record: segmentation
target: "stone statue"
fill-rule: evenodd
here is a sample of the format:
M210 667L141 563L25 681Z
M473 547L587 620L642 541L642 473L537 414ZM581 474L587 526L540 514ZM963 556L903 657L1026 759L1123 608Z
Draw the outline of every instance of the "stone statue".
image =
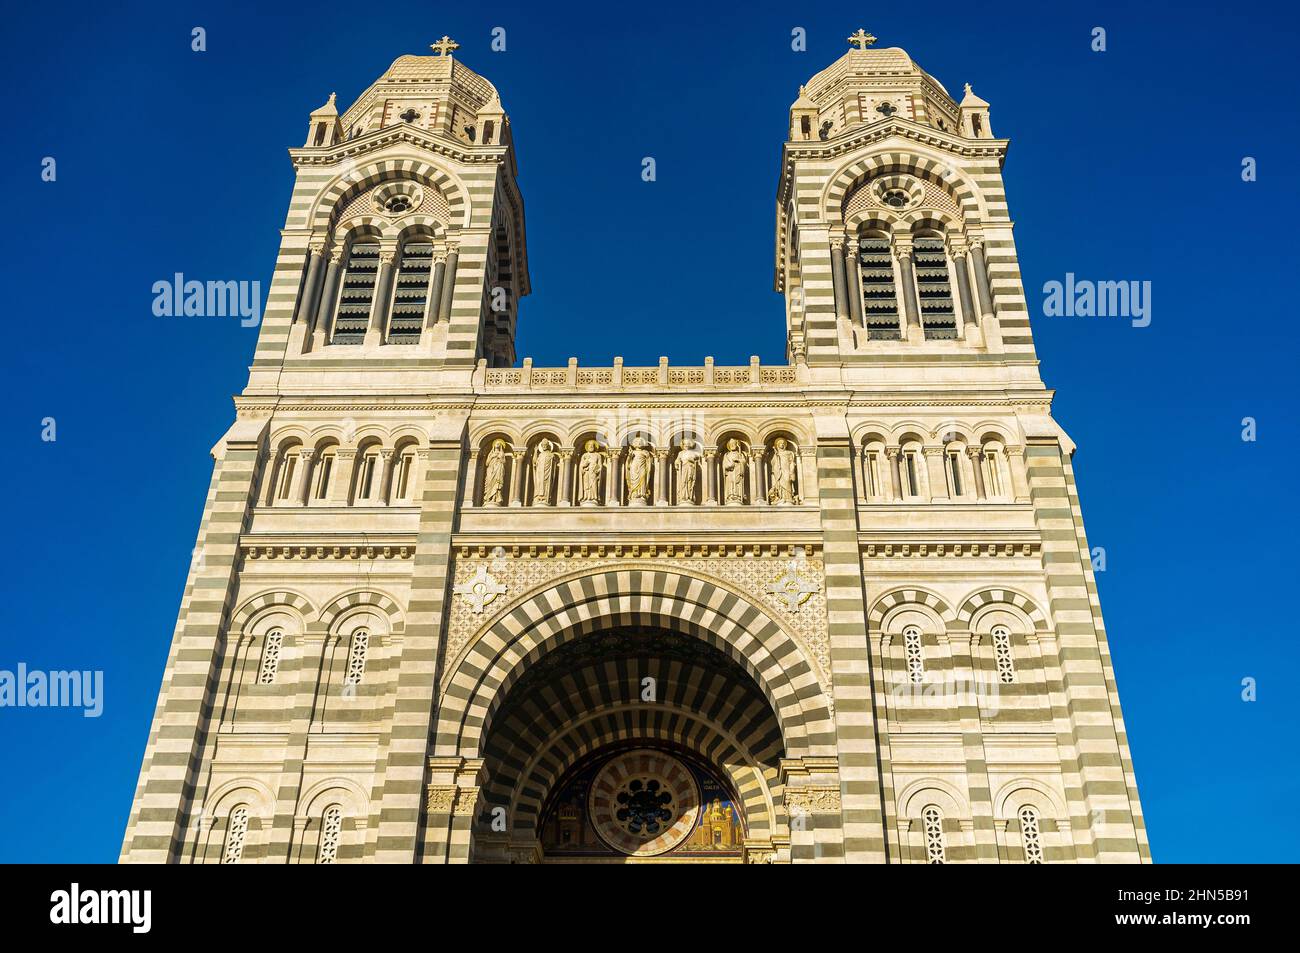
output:
M632 440L624 466L624 472L627 491L628 505L635 506L645 505L649 502L653 456L647 441L641 437L637 437Z
M555 444L547 438L542 438L536 446L533 457L533 505L549 506L556 467L557 454Z
M601 506L601 481L605 455L596 441L589 439L584 446L584 451L579 462L579 478L580 484L579 503L584 506Z
M674 463L677 486L677 504L696 502L698 476L699 476L701 455L694 440L687 438L682 441Z
M505 440L499 438L493 442L487 458L483 487L483 505L502 506L505 477L505 463L507 455L508 446Z
M724 500L726 504L741 504L745 503L747 456L739 440L732 438L727 445L727 451L722 460L722 469L724 485Z
M771 485L768 496L769 502L779 505L798 504L800 501L796 489L797 456L784 438L777 438L774 442L770 463L771 469Z

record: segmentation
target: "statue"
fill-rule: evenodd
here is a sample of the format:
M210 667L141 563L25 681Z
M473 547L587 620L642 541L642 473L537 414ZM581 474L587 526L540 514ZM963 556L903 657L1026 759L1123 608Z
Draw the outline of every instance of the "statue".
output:
M631 442L624 468L628 505L635 506L646 505L649 501L653 455L643 437L635 437Z
M784 438L777 438L774 442L771 458L771 476L772 484L769 490L769 502L779 505L799 504L800 500L796 490L797 456Z
M557 454L555 444L547 438L542 438L536 446L533 457L533 505L549 506L551 498L555 472Z
M508 446L505 440L498 438L493 443L487 457L483 487L483 505L502 506L505 478L505 464Z
M579 503L584 506L601 506L601 481L605 455L600 446L594 439L589 439L584 446L584 451L579 462L579 478L580 484Z
M700 467L701 453L696 447L695 441L686 437L682 442L674 463L674 468L677 484L677 504L689 503L696 503L696 490Z
M727 445L727 452L722 459L722 467L724 486L724 500L726 504L741 504L745 503L747 456L739 440L732 438Z

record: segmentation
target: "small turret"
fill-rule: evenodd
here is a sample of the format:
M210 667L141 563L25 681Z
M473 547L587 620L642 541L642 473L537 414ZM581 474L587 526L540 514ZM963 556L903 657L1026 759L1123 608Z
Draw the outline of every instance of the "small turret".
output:
M309 135L305 147L331 146L336 144L343 139L343 129L336 107L336 94L332 92L325 104L312 112L309 119Z
M973 93L971 84L966 83L964 87L965 95L959 106L961 126L963 134L968 138L979 139L993 139L989 118L989 103Z

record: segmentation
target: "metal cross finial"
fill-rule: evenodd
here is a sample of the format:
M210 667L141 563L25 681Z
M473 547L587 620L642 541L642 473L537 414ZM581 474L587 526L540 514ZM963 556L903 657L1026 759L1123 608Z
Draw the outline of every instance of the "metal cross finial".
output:
M455 50L459 48L459 44L452 40L445 34L439 41L431 45L431 49L438 55L445 55L449 56Z
M859 28L856 33L847 38L851 44L856 44L860 51L865 49L876 42L877 38L870 34Z

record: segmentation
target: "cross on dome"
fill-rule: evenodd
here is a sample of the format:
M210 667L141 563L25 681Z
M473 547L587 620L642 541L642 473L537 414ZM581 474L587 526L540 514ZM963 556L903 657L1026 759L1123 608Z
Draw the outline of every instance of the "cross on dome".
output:
M865 50L869 46L875 43L877 38L860 28L855 33L847 38L850 44L855 44L860 51Z
M459 44L452 40L445 34L440 40L430 46L436 55L441 55L450 56L453 51L459 48Z

